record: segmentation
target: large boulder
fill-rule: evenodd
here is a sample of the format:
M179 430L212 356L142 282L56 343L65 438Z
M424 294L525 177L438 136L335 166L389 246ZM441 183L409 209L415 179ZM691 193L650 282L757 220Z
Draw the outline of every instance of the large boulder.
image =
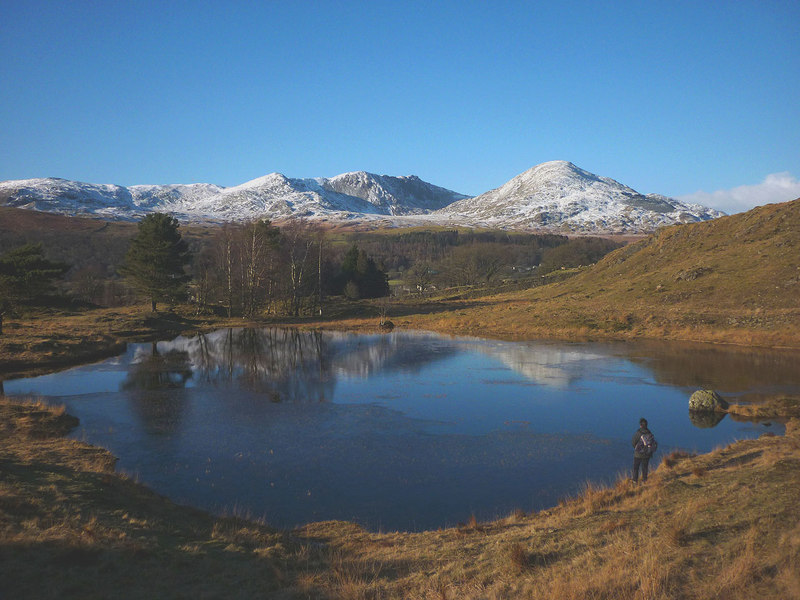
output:
M689 400L689 410L692 412L716 412L728 410L728 404L715 390L698 390L693 393Z

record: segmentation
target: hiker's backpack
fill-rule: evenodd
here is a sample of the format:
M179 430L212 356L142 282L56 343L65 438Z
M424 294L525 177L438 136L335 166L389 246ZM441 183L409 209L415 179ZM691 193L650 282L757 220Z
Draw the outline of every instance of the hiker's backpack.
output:
M642 434L635 447L635 452L638 454L645 454L648 456L652 456L657 449L657 442L654 436L651 432L647 432Z

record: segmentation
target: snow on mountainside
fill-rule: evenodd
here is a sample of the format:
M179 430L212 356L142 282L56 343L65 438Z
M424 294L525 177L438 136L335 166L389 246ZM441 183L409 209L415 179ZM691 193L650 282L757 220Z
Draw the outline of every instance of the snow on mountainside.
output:
M688 205L658 194L644 195L611 179L589 173L566 161L552 161L535 166L496 189L473 198L427 183L415 176L397 177L360 172L346 173L332 178L292 179L275 172L234 187L223 187L211 184L149 185L120 186L85 183L54 178L21 180L0 182L0 206L4 205L72 215L92 215L113 219L137 219L149 212L167 212L184 221L239 221L261 218L277 220L298 216L333 221L372 221L393 226L433 224L495 227L510 229L542 229L561 232L599 233L614 232L649 232L662 225L712 219L724 214L698 205Z
M279 173L273 173L233 187L226 188L210 184L168 185L135 185L128 188L114 185L93 184L54 178L22 180L0 182L0 205L19 207L66 214L81 214L123 219L137 218L151 211L168 212L182 219L201 220L239 221L262 217L277 219L294 216L338 218L344 220L366 215L387 216L410 214L425 214L467 196L429 184L414 176L404 177L379 176L363 172L343 174L333 178L290 179Z
M644 195L612 179L592 174L566 161L551 161L536 166L515 177L502 186L476 197L456 202L437 212L437 216L446 217L452 215L455 222L494 227L543 228L563 231L594 232L650 231L663 225L713 219L725 213L697 205L689 205L667 197L655 194Z
M399 177L372 174L364 172L344 173L330 179L318 179L320 185L325 189L361 198L393 215L414 214L423 214L442 208L455 201L467 198L467 196L427 183L415 176Z

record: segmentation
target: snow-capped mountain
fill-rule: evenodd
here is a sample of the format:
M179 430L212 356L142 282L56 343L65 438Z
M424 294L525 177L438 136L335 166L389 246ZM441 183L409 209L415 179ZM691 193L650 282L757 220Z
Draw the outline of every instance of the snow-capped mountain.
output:
M204 220L237 221L263 217L278 219L294 216L351 219L355 216L373 215L388 216L428 213L467 196L427 183L415 176L395 177L356 172L339 175L333 178L291 179L279 173L273 173L233 187L223 187L211 184L146 185L122 186L78 182L55 178L20 180L0 182L0 205L12 206L73 215L78 214L124 219L135 218L152 211L168 212L186 220Z
M381 209L381 214L401 215L408 214L424 214L444 207L454 202L469 197L428 183L413 175L397 177L382 175L375 175L361 171L339 175L330 179L317 180L325 190L360 198Z
M496 189L472 198L425 182L415 176L397 177L360 172L346 173L332 178L290 179L279 173L273 173L233 187L223 187L211 184L146 185L122 186L85 183L54 178L0 181L0 205L25 208L71 215L91 215L112 219L135 219L154 211L169 213L184 221L240 221L262 218L280 220L292 217L356 222L369 221L395 226L431 224L482 226L510 229L531 229L581 233L648 232L662 225L713 219L724 213L698 205L690 205L656 194L644 195L611 179L594 175L566 161L552 161L535 166Z
M612 179L595 175L566 161L551 161L536 166L515 177L502 186L478 196L452 203L435 214L445 218L452 215L454 222L493 227L540 228L579 232L629 232L651 231L660 226L713 219L725 213L694 204L686 204L658 194L642 194Z

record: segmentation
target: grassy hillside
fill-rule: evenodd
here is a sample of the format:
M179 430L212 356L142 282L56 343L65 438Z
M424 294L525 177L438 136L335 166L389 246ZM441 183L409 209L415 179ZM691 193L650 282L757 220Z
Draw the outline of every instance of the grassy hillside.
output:
M750 309L755 311L765 310L796 309L800 307L800 199L787 203L760 207L743 214L695 224L665 228L648 238L608 256L589 272L571 283L572 291L577 292L594 288L594 296L622 306L626 303L650 303L656 305L682 305L687 308L704 311Z
M398 322L409 326L472 334L492 331L492 335L518 338L540 336L579 337L646 337L725 342L750 345L800 347L800 199L710 221L666 228L638 242L612 252L594 266L563 282L471 303L451 302L452 312L423 315L400 315Z
M421 533L371 533L347 522L314 523L294 531L280 531L240 517L219 518L176 505L113 471L114 459L107 451L61 437L74 423L67 415L35 404L22 405L0 402L0 590L10 598L180 598L461 599L537 598L621 600L800 598L800 422L790 421L786 436L764 436L696 457L679 454L668 455L644 485L636 486L623 479L609 489L588 485L584 492L548 510L528 515L518 511L501 520Z

